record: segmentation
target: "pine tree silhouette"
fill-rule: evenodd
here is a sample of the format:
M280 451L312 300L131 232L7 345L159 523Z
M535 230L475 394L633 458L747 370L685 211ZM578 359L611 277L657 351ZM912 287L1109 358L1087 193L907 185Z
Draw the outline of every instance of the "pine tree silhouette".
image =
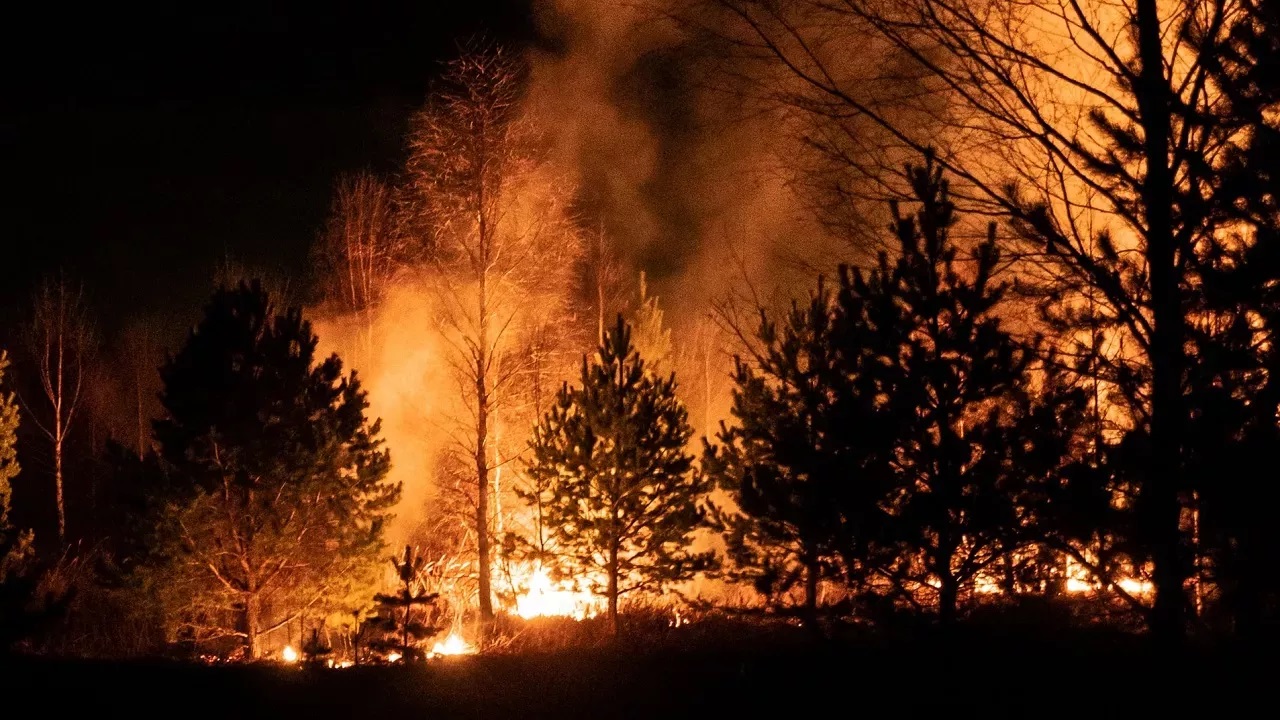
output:
M374 598L379 616L370 622L375 624L384 632L384 636L369 643L370 648L389 654L397 653L399 662L404 663L425 658L425 652L421 649L424 642L438 633L440 629L427 623L424 609L434 605L438 597L438 593L428 593L421 589L421 576L426 564L425 558L406 545L402 559L391 559L401 586L395 594L377 594Z

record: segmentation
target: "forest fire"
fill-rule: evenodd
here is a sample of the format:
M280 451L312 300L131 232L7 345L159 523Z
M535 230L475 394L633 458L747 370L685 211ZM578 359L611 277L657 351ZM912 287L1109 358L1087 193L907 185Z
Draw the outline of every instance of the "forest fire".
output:
M537 565L530 575L526 584L527 590L516 597L515 613L525 619L540 617L569 617L579 621L595 615L601 611L601 599L597 596L584 592L563 589L556 586L546 569Z
M455 630L449 634L447 638L443 641L435 643L431 651L431 655L436 657L475 654L477 650L464 640Z
M633 29L566 31L567 58L498 47L461 49L406 124L401 155L338 182L324 231L290 261L308 267L299 292L227 266L203 308L164 308L166 327L118 338L144 311L93 320L80 279L46 279L23 322L28 348L7 375L9 337L0 346L0 597L18 587L22 621L40 590L67 620L45 639L26 627L0 649L93 656L166 656L291 668L421 665L444 658L609 640L713 644L723 628L836 635L857 623L893 639L906 612L945 629L1046 609L1044 622L1142 627L1169 641L1280 624L1280 582L1265 572L1280 556L1268 512L1280 498L1252 469L1274 464L1280 443L1280 261L1260 248L1280 234L1280 180L1255 181L1280 164L1280 82L1253 72L1280 54L1280 13L1261 14L1262 0L1110 3L717 1L715 67L747 51L742 114L786 121L761 148L721 154L713 103L679 79L688 58L599 57L596 50L703 40L578 41ZM792 179L771 203L720 202L682 157L717 177L749 168ZM111 370L119 358L137 359L133 379ZM674 87L649 94L651 76L669 76Z

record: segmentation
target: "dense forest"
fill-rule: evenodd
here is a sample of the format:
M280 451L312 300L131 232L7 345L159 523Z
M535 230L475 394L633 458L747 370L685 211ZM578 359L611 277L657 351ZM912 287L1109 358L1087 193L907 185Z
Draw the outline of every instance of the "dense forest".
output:
M459 46L407 123L399 165L338 176L299 278L227 262L209 270L208 300L175 330L145 316L106 317L91 273L51 272L32 288L0 356L0 648L38 655L383 664L454 654L650 640L701 627L700 637L846 637L985 624L1148 636L1162 647L1274 637L1280 622L1280 537L1272 520L1280 492L1266 477L1280 442L1279 329L1280 3L1263 0L1147 0L1075 3L690 0L603 11L565 2L556 37L524 49L477 40Z

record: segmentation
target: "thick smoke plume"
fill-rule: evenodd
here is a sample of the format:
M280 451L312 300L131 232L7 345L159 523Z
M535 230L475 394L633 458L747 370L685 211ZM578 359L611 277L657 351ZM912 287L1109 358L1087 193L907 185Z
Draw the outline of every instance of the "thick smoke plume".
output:
M619 267L619 275L630 296L602 314L633 311L640 302L638 287L646 283L671 333L670 359L697 434L713 434L730 406L728 374L738 341L725 327L726 308L776 304L808 291L816 274L861 257L859 242L814 206L831 200L822 128L812 124L812 116L759 87L784 87L769 64L725 45L723 15L696 15L683 3L652 0L640 4L618 0L548 0L536 8L543 41L530 50L521 119L535 128L549 149L544 174L572 187L576 220L587 243L602 243ZM444 413L457 406L458 387L450 377L438 334L430 273L400 273L376 311L377 349L360 351L361 320L331 312L319 328L322 341L354 362L370 392L372 414L381 418L395 466L392 477L406 488L396 530L407 536L419 525L423 507L439 500L437 463L449 440ZM594 329L593 311L585 298L575 320ZM749 310L741 316L749 331L754 322ZM515 436L528 428L507 426L504 432ZM574 353L589 352L588 341Z
M795 118L766 103L742 81L742 75L761 72L748 58L727 58L703 41L693 28L672 17L679 3L614 0L556 0L539 5L541 26L548 39L548 48L533 52L529 110L554 141L556 161L575 174L585 213L600 221L607 239L634 272L645 271L676 329L677 343L717 300L748 285L764 291L796 280L796 268L808 279L813 268L829 269L840 257L797 182L802 172L795 160L810 155Z

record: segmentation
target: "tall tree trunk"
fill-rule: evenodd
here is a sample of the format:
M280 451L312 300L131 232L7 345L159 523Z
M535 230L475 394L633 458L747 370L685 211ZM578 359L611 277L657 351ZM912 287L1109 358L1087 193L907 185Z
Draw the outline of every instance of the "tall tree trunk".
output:
M939 579L939 622L942 627L947 628L954 626L957 618L958 594L958 582L951 572L943 572Z
M63 457L61 444L59 444L55 451L55 480L56 498L58 514L58 531L60 544L66 545L66 521L63 484Z
M402 623L402 628L401 663L408 663L409 659L410 645L410 634L411 606L412 592L406 589L405 594L406 604L404 610L404 615Z
M619 552L618 543L616 539L610 541L607 563L608 584L607 588L608 618L610 632L612 636L616 637L619 631L618 614L619 575L618 558Z
M1166 79L1157 0L1137 0L1137 23L1141 66L1136 93L1144 134L1146 170L1142 190L1147 226L1147 252L1150 271L1153 324L1150 355L1152 386L1150 421L1151 453L1144 490L1148 497L1146 525L1154 563L1155 600L1150 625L1153 635L1163 642L1178 642L1184 634L1185 576L1181 547L1180 516L1182 421L1181 386L1184 362L1184 319L1180 299L1180 283L1172 222L1173 202L1173 182L1168 155L1171 115L1168 83Z
M607 255L605 249L604 221L601 219L597 239L595 277L597 308L597 344L603 343L605 330L606 309L605 305L606 293L606 279Z
M491 621L494 616L491 595L490 545L488 522L489 513L488 504L489 482L488 478L487 443L489 406L485 385L485 374L482 367L477 375L477 415L475 460L477 476L477 494L476 511L479 607L481 619L486 622Z
M64 390L63 386L64 372L64 337L66 330L60 321L57 343L57 364L55 381L56 395L54 406L53 433L54 433L53 444L55 471L55 485L58 521L58 533L60 545L66 545L66 526L63 484L63 445L64 439L63 406Z
M490 312L487 283L489 267L489 229L484 211L484 177L482 173L478 189L480 211L477 217L480 247L478 255L480 263L476 268L479 282L478 295L478 308L479 334L477 345L475 374L477 402L475 460L477 475L477 501L476 510L479 608L482 625L482 635L486 635L494 615L491 592L490 543L488 522L489 514L488 503L489 481L488 444L490 401L488 389L489 337L489 316Z
M817 595L819 576L819 566L817 560L811 557L805 561L805 586L804 607L806 615L806 619L812 622L816 622Z
M821 568L816 554L811 554L804 560L805 574L803 620L809 627L810 632L818 639L822 638L822 632L818 618L818 592Z
M259 658L261 653L259 632L260 624L260 599L257 592L247 592L244 597L244 604L243 615L246 637L245 643L247 659L251 661Z

